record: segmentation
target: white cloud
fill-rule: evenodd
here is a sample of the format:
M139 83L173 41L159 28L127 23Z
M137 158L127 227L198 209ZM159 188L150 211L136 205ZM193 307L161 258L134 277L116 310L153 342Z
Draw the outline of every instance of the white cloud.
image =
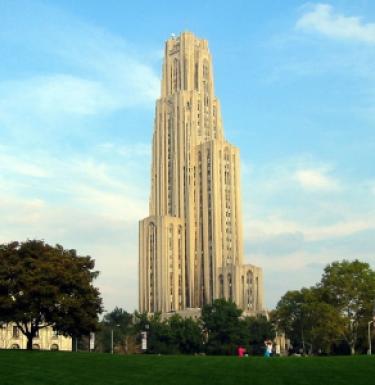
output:
M41 165L25 160L19 158L21 157L7 154L3 153L1 146L0 148L0 172L5 174L6 173L10 175L17 174L27 176L40 178L47 177L48 173L45 168Z
M325 265L335 260L359 258L375 266L374 250L375 228L375 214L373 188L373 180L364 182L340 175L340 170L329 162L315 159L308 155L281 159L260 167L255 164L251 172L243 180L245 193L243 197L244 237L246 261L263 267L264 272L266 303L272 307L287 290L293 290L312 285L319 281ZM280 279L281 275L289 279Z
M272 307L287 290L294 290L313 285L318 282L322 274L324 266L336 260L359 258L375 266L375 260L373 252L375 231L375 212L366 216L357 218L350 214L347 219L328 225L318 225L313 226L302 219L293 221L285 217L272 217L251 221L245 232L245 236L247 256L247 262L263 267L265 279L265 293L268 305ZM288 279L280 279L281 275Z
M371 194L375 195L375 180L370 180L365 183L365 187Z
M306 190L317 191L336 191L339 189L339 185L337 181L328 175L326 171L322 170L314 169L301 169L296 171L294 175L294 179L300 184L300 186Z
M11 131L26 127L30 127L35 130L40 130L47 125L52 129L59 127L62 122L67 121L72 117L95 115L135 106L147 103L152 106L151 101L155 101L156 89L150 84L137 84L135 79L115 79L110 80L99 78L86 79L68 74L54 74L52 75L38 76L22 80L9 81L0 83L0 122L3 126ZM152 76L145 76L142 81L151 82L156 82L158 78L153 79ZM129 71L135 74L135 68L124 67L123 71ZM116 74L111 74L116 78Z
M96 268L102 272L97 282L102 289L106 308L110 310L116 305L132 310L137 307L138 220L147 215L149 188L144 186L142 176L149 171L149 154L139 142L133 146L125 145L127 156L121 154L122 145L104 146L105 152L98 146L92 146L89 153L59 154L43 152L39 149L31 148L19 155L17 147L0 145L0 243L31 238L44 239L50 244L59 243L68 248L76 248L78 253L91 255L96 261Z
M17 44L20 55L32 53L34 62L40 60L49 71L32 69L25 75L0 81L0 127L7 132L13 134L12 138L28 137L33 139L43 137L47 131L65 133L84 128L83 120L93 116L131 108L152 108L160 90L160 80L154 69L152 60L145 58L144 53L131 47L124 38L107 32L100 28L77 20L72 16L47 6L39 5L39 13L34 12L26 21L18 33L14 33L14 23L22 23L17 20L5 20L0 35L0 45L3 38L8 44L13 42Z
M102 143L96 146L98 149L104 152L113 153L129 158L130 157L138 158L137 157L151 156L151 144L142 143L126 144L120 145L109 142L105 142L107 143Z
M305 234L306 240L314 241L327 239L338 238L344 238L359 232L367 230L375 230L375 217L368 216L368 218L365 217L361 218L353 218L326 226L321 226L313 228L307 228Z
M302 229L299 223L291 220L288 220L279 216L274 215L264 218L250 218L246 226L248 229L247 233L249 234L248 239L251 241L256 241L268 239L273 236L288 233L292 233L301 232Z
M116 107L116 100L106 88L98 81L92 80L88 80L70 75L60 74L55 75L33 78L18 84L18 88L19 92L16 96L18 104L24 98L26 98L25 102L32 108L37 108L40 113L49 115L54 114L76 114L87 115L99 113L104 110L111 109Z
M375 23L366 23L362 21L360 17L346 16L339 13L329 4L314 4L311 10L304 13L296 23L296 29L312 32L317 32L328 37L338 39L359 41L361 42L373 44L375 43Z
M307 191L338 191L342 189L341 184L338 179L330 175L335 169L332 164L314 159L312 156L304 154L305 155L293 157L286 159L276 161L278 162L263 165L260 169L251 168L251 174L247 175L246 178L260 178L256 180L257 186L261 185L262 193L275 194L281 191L288 190L296 193L296 187L301 187ZM255 186L251 185L250 188L254 189Z
M299 234L307 241L315 241L346 237L365 230L375 230L375 213L370 214L357 218L353 216L340 220L328 225L314 225L307 223L305 219L297 220L291 220L281 216L271 216L260 219L250 219L246 225L248 235L247 239L251 242L267 241L277 236L295 234Z

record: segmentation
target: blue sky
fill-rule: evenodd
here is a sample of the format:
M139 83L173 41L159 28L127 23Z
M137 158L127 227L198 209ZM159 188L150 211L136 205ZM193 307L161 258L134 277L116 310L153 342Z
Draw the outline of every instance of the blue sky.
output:
M325 3L294 1L190 1L188 7L168 2L74 1L0 1L0 242L38 237L93 256L101 273L98 282L108 310L117 305L132 311L137 305L138 219L147 216L149 191L150 149L155 99L159 96L161 66L164 41L173 33L189 30L208 40L214 63L216 93L222 105L225 134L241 151L245 260L264 267L267 306L271 309L285 291L317 283L325 265L333 260L361 258L375 267L375 6L373 1L333 1Z

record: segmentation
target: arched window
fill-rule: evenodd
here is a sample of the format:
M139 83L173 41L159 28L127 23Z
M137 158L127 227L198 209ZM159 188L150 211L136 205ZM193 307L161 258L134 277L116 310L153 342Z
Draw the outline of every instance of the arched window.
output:
M178 59L176 57L174 60L173 80L173 87L174 91L178 91L181 85L180 70L180 63Z
M171 255L173 254L173 226L171 223L168 227L168 254Z
M155 296L155 292L156 288L154 284L155 279L156 275L156 268L157 264L156 257L156 249L157 251L156 243L157 239L156 238L156 228L155 224L151 222L149 225L149 270L148 268L149 276L149 294L150 310L152 311L154 310Z
M195 90L199 91L198 90L199 77L198 68L199 68L198 63L195 63L194 80L194 84Z
M52 344L50 348L51 351L58 351L59 350L59 346L56 344Z
M203 65L203 78L204 96L204 106L207 107L208 107L209 103L209 95L208 97L209 91L208 93L209 87L209 64L207 60L204 60Z
M173 230L173 224L169 224L168 229L168 247L169 271L168 269L169 275L169 286L170 302L170 306L169 310L171 311L175 310L174 307L174 257L173 259L174 253Z
M248 309L253 308L253 273L250 269L249 271L248 269L247 274L246 282L247 286L247 307Z
M149 226L149 266L151 270L153 269L155 253L156 249L155 247L156 239L156 228L154 223L150 223Z
M253 274L251 270L248 270L247 275L247 285L250 286L253 284Z
M173 129L173 116L169 113L167 123L167 173L168 171L167 178L167 195L168 215L172 215L173 201L172 203L173 195L173 171L174 173L173 166L173 152L172 150L174 146Z
M227 277L228 285L229 298L228 299L232 300L233 294L232 281L232 277L230 273L229 273Z
M12 344L11 347L11 349L16 349L14 350L20 349L20 346L17 344Z
M40 345L38 344L33 344L32 347L33 350L40 350Z
M207 60L204 60L203 65L203 78L204 80L208 80L209 76L209 64Z
M220 295L219 293L220 298L225 298L224 295L224 279L222 274L220 274L219 277L219 283L220 287L219 285Z

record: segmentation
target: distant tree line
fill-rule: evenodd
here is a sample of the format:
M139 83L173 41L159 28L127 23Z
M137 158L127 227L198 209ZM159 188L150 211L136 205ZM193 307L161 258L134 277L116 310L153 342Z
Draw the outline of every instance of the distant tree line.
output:
M241 345L251 354L262 354L265 340L274 338L275 332L273 325L265 316L249 317L242 317L242 311L233 302L219 299L210 304L203 307L201 317L197 319L189 318L182 318L179 314L174 314L164 320L159 313L149 316L145 313L137 313L133 316L122 309L116 308L111 312L106 314L100 324L100 329L96 337L96 351L111 352L112 331L114 351L118 353L129 353L140 352L140 338L141 332L147 331L147 349L144 353L155 354L197 354L202 353L216 355L231 355L236 354L237 348Z
M276 330L284 333L291 342L290 353L315 354L345 354L366 353L368 349L368 323L375 315L375 273L368 264L357 260L351 262L345 260L327 265L321 279L314 287L288 292L281 298L276 307L270 314L270 320L263 316L251 317L243 317L240 309L232 302L221 299L203 307L200 319L183 319L177 313L164 321L159 313L149 317L145 314L137 314L133 317L119 308L106 315L101 323L102 331L99 335L97 348L102 351L109 351L108 342L108 328L114 327L118 321L116 314L123 314L125 326L115 327L115 343L117 351L124 351L124 339L128 340L128 353L130 340L135 348L140 345L140 331L148 331L148 346L147 353L164 354L188 354L199 353L228 355L235 354L237 347L243 345L249 354L263 354L265 340L274 338ZM370 335L374 342L374 327Z

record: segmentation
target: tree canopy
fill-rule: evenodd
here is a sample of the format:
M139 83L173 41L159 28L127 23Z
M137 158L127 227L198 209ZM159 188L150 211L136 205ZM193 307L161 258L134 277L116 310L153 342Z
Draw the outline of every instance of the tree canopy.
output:
M242 310L238 308L234 302L223 299L217 299L211 304L205 305L202 310L202 323L207 336L206 347L208 353L215 354L233 354L235 351L237 346L244 343L244 328L241 327L240 317L242 313Z
M262 354L264 347L264 341L268 339L274 339L275 333L272 324L268 321L266 317L259 315L255 317L243 317L242 312L234 302L223 299L217 299L211 305L207 305L203 307L201 316L203 329L206 334L206 352L210 354L235 354L239 345L243 345L250 354Z
M322 291L322 300L334 307L339 313L344 324L342 335L350 347L352 354L355 353L356 347L360 334L363 334L363 328L366 329L368 321L372 318L372 314L375 298L375 272L370 267L368 263L361 262L357 260L351 262L344 260L340 262L334 262L325 268L321 281L318 285Z
M321 300L321 292L315 288L303 288L298 291L289 291L282 297L278 304L276 309L272 314L272 319L280 329L284 331L291 340L295 347L301 347L303 351L311 353L320 350L328 353L333 342L338 339L342 330L342 323L338 313L331 305L326 303Z
M98 289L92 285L99 272L94 270L95 264L94 260L88 256L78 256L75 250L65 250L61 245L51 246L40 240L29 240L21 243L15 242L0 245L0 320L7 322L15 322L21 331L27 338L27 348L32 350L32 340L36 335L39 329L49 326L61 334L75 336L88 333L97 329L98 314L102 312L102 300Z
M289 291L280 299L275 310L272 314L272 318L276 325L285 332L292 341L294 346L300 346L305 352L322 351L329 353L335 345L346 343L352 354L358 349L365 351L367 323L372 317L372 310L375 299L375 273L368 264L357 260L351 262L344 260L339 262L334 262L326 267L320 282L310 288L303 288L297 291Z
M99 351L106 352L111 352L112 348L111 343L113 335L113 347L116 352L127 353L134 350L134 343L133 338L134 334L133 315L121 308L115 306L115 309L105 314L100 324L100 329L96 336L96 347Z
M162 320L160 313L149 316L145 313L137 313L136 329L138 332L147 331L147 353L176 354L180 353L185 354L190 354L199 353L203 351L201 322L190 318L183 318L177 314L172 315L168 318Z

